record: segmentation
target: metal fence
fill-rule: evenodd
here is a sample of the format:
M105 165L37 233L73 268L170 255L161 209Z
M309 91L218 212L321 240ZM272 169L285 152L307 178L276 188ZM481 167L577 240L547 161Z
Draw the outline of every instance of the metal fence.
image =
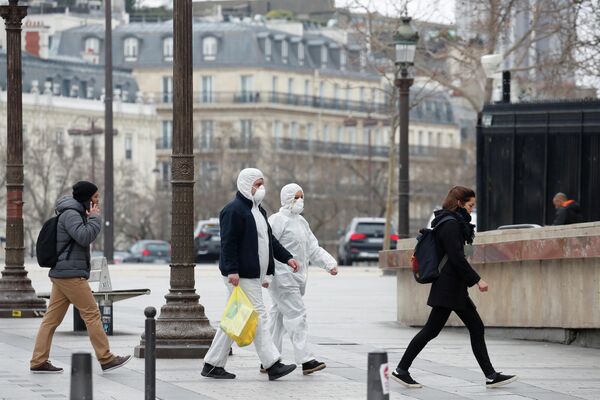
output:
M551 198L558 192L563 192L580 203L585 221L600 221L600 119L600 101L586 100L587 101L488 105L483 108L478 126L477 143L478 230L490 230L506 224L535 223L542 225L552 224L555 213Z

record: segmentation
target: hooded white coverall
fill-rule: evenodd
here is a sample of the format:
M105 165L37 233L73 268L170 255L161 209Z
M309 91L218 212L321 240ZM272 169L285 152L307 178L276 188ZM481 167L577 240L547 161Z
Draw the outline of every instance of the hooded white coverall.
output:
M252 168L246 168L240 172L237 181L238 191L245 197L253 202L252 214L256 223L258 238L258 252L260 267L260 279L254 279L240 278L239 285L252 303L259 316L259 321L253 343L262 365L269 369L276 362L280 360L280 353L275 346L269 333L268 316L262 297L262 284L266 279L269 261L269 242L267 222L258 208L261 202L257 202L251 192L253 184L259 179L263 178L262 171ZM209 350L204 359L205 363L218 367L225 367L230 348L234 341L219 328ZM222 277L230 295L233 290L233 285L229 284L228 277Z
M318 245L318 241L312 232L307 221L294 208L295 196L298 191L304 192L299 185L292 183L283 187L281 191L281 207L278 213L271 215L269 221L274 236L287 250L293 254L302 267L295 274L290 267L275 260L275 275L269 287L269 292L274 302L270 311L271 333L275 344L281 353L284 331L288 333L294 348L295 360L298 365L315 359L308 346L308 333L306 309L303 301L307 280L309 263L323 268L329 272L338 265L335 258Z

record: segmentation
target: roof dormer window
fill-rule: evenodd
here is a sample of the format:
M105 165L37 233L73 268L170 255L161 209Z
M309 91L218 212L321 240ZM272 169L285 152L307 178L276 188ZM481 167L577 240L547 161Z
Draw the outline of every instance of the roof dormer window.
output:
M124 40L124 58L126 62L132 62L137 61L138 57L138 39L134 37L129 37Z
M283 39L281 46L282 63L287 64L289 55L289 45L288 41L284 40Z
M304 43L300 42L298 44L298 61L300 65L304 65L305 55L305 48Z
M84 53L88 54L97 55L99 54L100 50L100 41L98 38L94 37L90 37L85 40L84 49Z
M265 38L264 47L265 57L266 61L271 61L272 53L272 42L270 38L268 37Z
M205 37L202 42L203 46L203 57L204 61L212 61L216 60L217 53L218 51L218 47L217 38L210 36L212 37Z
M323 45L321 48L321 68L326 68L328 63L328 50L326 45Z
M168 62L173 61L173 37L171 36L163 39L163 59Z

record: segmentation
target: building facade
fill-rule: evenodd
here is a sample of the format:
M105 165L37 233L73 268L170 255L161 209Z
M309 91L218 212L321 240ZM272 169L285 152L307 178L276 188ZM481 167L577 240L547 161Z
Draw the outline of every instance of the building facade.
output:
M354 216L382 216L384 211L392 129L390 123L398 108L391 101L391 88L379 73L367 69L362 49L335 41L314 31L300 29L274 30L262 24L223 22L196 22L193 30L194 50L194 128L196 163L197 218L213 217L234 194L236 174L244 167L257 166L265 172L269 191L265 204L272 211L279 209L279 189L288 182L297 182L306 189L307 215L320 238L333 244L339 232ZM160 186L169 188L172 139L173 61L172 22L152 24L129 24L116 28L113 35L113 58L116 65L132 68L144 101L155 103L161 126L156 145ZM453 180L452 173L462 154L460 133L447 98L441 93L416 106L411 112L411 153L413 188L413 230L423 226ZM102 64L102 28L89 26L63 32L59 50L60 55L77 55L90 39L98 39L100 44L99 57ZM442 155L448 159L449 168L440 168L433 175L428 164Z

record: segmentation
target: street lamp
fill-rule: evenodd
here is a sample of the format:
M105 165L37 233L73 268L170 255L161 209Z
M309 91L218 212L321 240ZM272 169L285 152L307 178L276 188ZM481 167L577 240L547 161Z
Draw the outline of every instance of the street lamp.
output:
M409 142L408 138L409 128L409 90L413 83L413 79L408 77L408 69L414 65L414 61L417 43L419 38L418 32L413 29L410 23L412 18L407 15L406 8L401 19L401 24L394 36L396 74L395 85L399 90L399 129L400 133L399 142L399 204L398 233L401 238L408 238L410 233L409 218Z
M22 94L21 41L21 27L23 18L27 15L27 6L18 6L18 0L9 0L9 4L0 6L0 17L5 20L6 32L7 86L7 126L6 133L7 137L6 182L7 197L6 212L6 241L5 254L6 264L0 279L0 318L7 318L42 317L46 309L45 301L37 296L24 266L23 199L24 180L23 169Z

